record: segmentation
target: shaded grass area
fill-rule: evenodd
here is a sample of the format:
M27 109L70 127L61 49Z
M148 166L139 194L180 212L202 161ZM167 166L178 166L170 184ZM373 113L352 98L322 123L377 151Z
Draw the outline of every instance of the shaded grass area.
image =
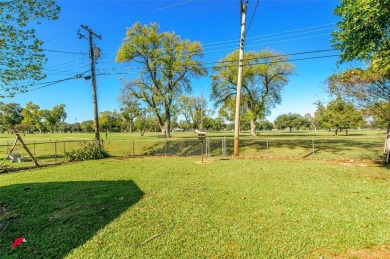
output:
M3 209L0 213L0 257L23 258L62 258L77 246L81 245L94 236L96 232L121 214L141 198L144 193L131 181L71 181L65 182L23 183L4 186L0 187L0 201L3 205ZM15 249L9 248L15 237L25 236L27 242Z
M199 164L199 159L171 158L140 158L127 160L111 159L79 163L12 174L0 175L0 201L11 202L10 210L20 215L11 222L3 233L0 226L0 254L28 257L51 257L57 255L72 258L145 258L198 257L317 258L322 255L331 256L344 253L349 250L356 250L390 243L390 173L386 167L369 166L364 168L314 161L209 160L204 164ZM25 235L29 242L13 252L9 247L11 239L18 235ZM26 201L37 206L24 208ZM62 241L67 234L71 236L67 242ZM61 203L66 203L68 209L60 208ZM49 236L52 242L46 242L45 236ZM30 255L32 247L37 250ZM104 213L112 212L107 218ZM4 225L4 218L0 223Z

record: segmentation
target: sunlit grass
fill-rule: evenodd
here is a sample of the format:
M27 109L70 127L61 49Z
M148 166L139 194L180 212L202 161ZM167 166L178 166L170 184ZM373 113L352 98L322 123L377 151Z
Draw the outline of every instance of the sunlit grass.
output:
M387 168L375 166L363 167L313 161L216 160L210 160L200 165L200 159L176 158L136 159L124 160L112 159L69 164L10 174L0 175L0 202L8 202L10 213L18 215L14 220L0 220L0 255L22 257L51 257L57 253L61 256L68 254L69 258L101 258L158 257L162 258L183 257L301 258L306 257L317 258L322 255L331 256L350 250L376 246L390 243L390 175ZM14 238L24 234L28 242L14 250L9 247ZM9 225L3 230L5 221Z

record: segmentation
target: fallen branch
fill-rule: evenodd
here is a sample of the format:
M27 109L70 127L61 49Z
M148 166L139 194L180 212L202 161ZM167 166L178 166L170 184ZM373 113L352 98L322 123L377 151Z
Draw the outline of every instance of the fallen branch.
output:
M158 234L154 235L144 241L141 245L142 246L154 239L162 235L163 234Z

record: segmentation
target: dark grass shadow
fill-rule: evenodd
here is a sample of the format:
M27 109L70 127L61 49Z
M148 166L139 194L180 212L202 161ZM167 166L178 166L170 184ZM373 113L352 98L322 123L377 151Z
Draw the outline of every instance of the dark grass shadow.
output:
M143 193L133 181L88 181L84 182L57 182L22 184L0 187L0 205L3 211L0 215L0 258L63 258L70 252L90 239L100 230L137 202L143 197ZM25 237L27 242L14 249L10 247L14 239L21 236Z

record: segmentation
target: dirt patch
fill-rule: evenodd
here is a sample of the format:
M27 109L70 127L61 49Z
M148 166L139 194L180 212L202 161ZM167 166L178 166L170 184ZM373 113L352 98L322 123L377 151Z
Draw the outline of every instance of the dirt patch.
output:
M334 257L332 258L339 259L350 259L354 258L359 259L383 259L390 258L390 245L384 245L380 247L376 247L369 249L365 249L354 251L350 251L345 254L342 254Z

